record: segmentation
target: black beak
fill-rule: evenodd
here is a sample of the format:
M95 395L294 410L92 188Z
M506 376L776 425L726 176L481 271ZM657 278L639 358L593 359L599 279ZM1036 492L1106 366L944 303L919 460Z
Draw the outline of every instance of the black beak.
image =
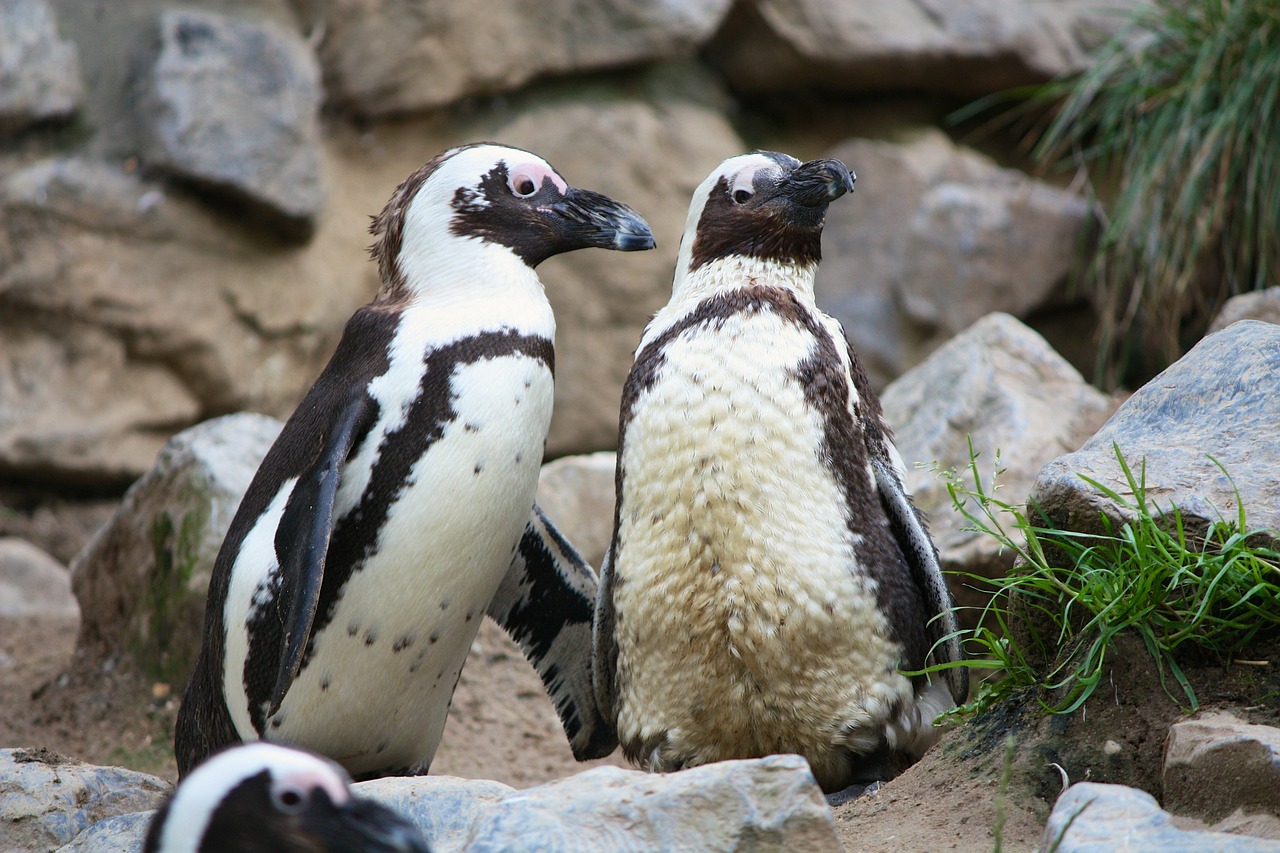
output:
M856 178L853 174L841 161L833 159L821 159L807 162L794 169L787 178L785 194L790 201L805 207L815 208L824 207L847 192L853 192Z
M649 224L632 208L599 193L570 187L558 201L544 209L552 215L555 228L572 248L594 247L624 251L651 250L656 244Z
M337 812L328 830L320 833L326 841L325 849L334 853L430 853L430 849L416 826L392 810L372 800L355 797Z

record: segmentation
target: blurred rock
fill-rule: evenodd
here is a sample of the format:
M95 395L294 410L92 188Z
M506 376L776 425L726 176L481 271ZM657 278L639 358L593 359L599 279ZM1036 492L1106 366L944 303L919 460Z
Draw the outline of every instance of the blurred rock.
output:
M444 775L403 778L386 778L357 783L352 787L357 795L373 799L412 820L428 840L433 853L461 853L473 849L468 844L474 826L489 810L502 807L501 803L508 796L519 793L516 789L502 783L485 779L473 780Z
M72 564L72 583L83 613L79 644L96 652L128 652L150 677L178 686L185 684L203 639L204 607L213 564L232 517L257 468L283 424L263 415L241 414L214 419L175 435L160 454L153 469L130 488L112 521L100 531Z
M323 96L318 62L300 36L267 22L254 22L205 11L173 10L159 16L159 47L152 63L140 77L135 117L143 129L143 158L149 166L230 197L292 237L311 237L324 199L319 138L318 112Z
M611 541L615 498L616 455L612 452L599 452L593 454L564 457L544 465L540 472L536 501L549 519L574 546L592 567L598 571Z
M159 778L122 768L93 766L43 749L0 749L0 851L51 851L69 842L93 823L115 816L155 808L171 787Z
M35 616L64 618L73 622L79 618L79 607L72 592L68 570L49 554L30 543L13 537L2 537L0 541L0 620L18 620Z
M1248 724L1228 712L1206 711L1193 718L1171 725L1166 743L1163 768L1163 794L1165 807L1172 812L1215 823L1241 808L1244 812L1280 815L1280 729L1270 726Z
M804 88L845 92L922 91L970 98L1046 80L1084 68L1088 51L1120 27L1124 12L1136 6L1138 0L1067 0L1050 4L1025 0L915 0L887 5L870 0L750 0L737 4L707 51L712 61L723 69L733 87L748 92L770 92Z
M333 102L355 113L375 117L441 107L465 97L510 91L537 77L612 68L689 54L711 36L730 6L730 0L683 0L677 3L638 3L633 0L600 0L590 3L555 0L533 4L516 0L496 0L481 5L435 0L313 0L309 7L313 22L325 32L320 51Z
M972 525L952 506L946 480L932 468L957 471L960 487L975 487L969 467L971 443L984 491L991 493L993 472L1000 467L998 499L1017 505L1023 503L1044 464L1078 447L1100 427L1116 406L1109 398L1092 387L1036 333L1011 316L997 313L981 319L888 386L881 399L908 471L907 483L919 508L926 514L944 569L1001 578L1012 564L1014 553L1001 550L991 537L966 528ZM973 625L991 593L974 588L972 581L952 577L951 584L965 622Z
M1100 511L1118 524L1131 517L1133 513L1082 480L1087 476L1127 498L1133 493L1120 468L1112 444L1116 445L1136 478L1145 480L1148 509L1164 513L1177 506L1190 536L1203 533L1208 524L1235 520L1242 505L1249 530L1280 531L1280 485L1275 426L1280 422L1280 326L1256 321L1242 321L1204 338L1192 350L1133 394L1079 451L1055 459L1043 468L1028 498L1062 529L1101 533Z
M0 134L8 134L45 120L67 117L80 107L83 91L76 46L60 37L54 14L45 0L5 0L0 6Z
M1211 323L1208 333L1219 331L1238 321L1248 319L1280 324L1280 286L1238 295L1228 300Z
M1083 200L1012 170L1000 168L987 157L955 145L939 130L926 130L904 144L852 139L830 151L858 174L857 189L849 201L832 205L824 231L823 260L816 288L820 304L840 320L863 359L874 385L882 387L953 335L991 312L1001 311L1024 317L1062 298L1088 212Z
M58 853L141 853L144 841L151 822L155 814L154 809L115 816L96 822L78 834L70 843L58 848Z
M1121 785L1082 782L1071 786L1058 799L1050 815L1041 840L1040 849L1068 853L1116 853L1120 851L1214 851L1218 853L1275 853L1280 850L1280 842L1216 832L1186 831L1178 828L1149 793Z

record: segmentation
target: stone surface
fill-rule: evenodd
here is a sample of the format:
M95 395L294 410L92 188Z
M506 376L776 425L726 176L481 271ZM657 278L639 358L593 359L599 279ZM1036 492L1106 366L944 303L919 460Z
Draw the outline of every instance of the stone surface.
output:
M1120 27L1123 11L1136 6L1135 0L1061 0L1052 4L1025 0L914 0L886 5L873 0L751 0L738 4L708 49L711 60L723 69L733 86L748 92L791 90L806 87L847 92L918 91L973 97L1041 81L1084 68L1088 50Z
M953 507L945 480L934 469L958 471L961 485L973 489L972 475L968 470L971 442L984 490L990 492L998 454L1000 499L1015 505L1023 502L1041 468L1055 457L1079 447L1105 420L1115 407L1111 400L1091 386L1035 332L1008 314L996 313L979 320L887 387L881 399L908 471L907 483L919 508L925 512L945 570L966 572L988 577L1003 576L1012 564L1014 553L1001 551L991 538L967 528L972 525ZM973 624L990 594L973 588L972 581L952 577L951 584L965 622Z
M318 61L300 36L268 22L256 22L207 11L173 10L159 15L159 50L139 80L135 114L143 130L143 157L147 165L230 198L290 236L310 237L325 197L319 141L318 111L323 98Z
M1171 726L1166 742L1162 777L1164 804L1169 811L1213 822L1223 819L1239 808L1248 813L1280 814L1280 728L1246 723L1230 713L1207 711Z
M257 468L283 424L263 415L241 414L214 419L175 435L160 454L153 469L130 488L115 516L80 553L71 566L73 587L82 609L80 645L94 652L129 652L151 677L181 687L186 681L202 640L204 606L212 567L232 517Z
M1046 825L1040 849L1069 853L1145 853L1149 851L1214 851L1218 853L1275 853L1280 850L1280 842L1210 831L1187 831L1178 828L1150 794L1140 790L1119 785L1083 782L1071 786L1058 798Z
M1166 512L1177 506L1190 533L1202 532L1208 523L1234 520L1242 503L1250 530L1280 531L1280 487L1275 426L1280 420L1280 325L1245 320L1204 338L1186 355L1134 393L1079 451L1055 459L1040 472L1029 498L1062 528L1087 532L1103 532L1099 512L1120 523L1132 513L1083 481L1084 475L1128 498L1132 493L1114 453L1115 444L1137 478L1142 476L1144 459L1147 502L1152 511Z
M71 842L59 848L57 853L140 853L151 821L155 814L154 810L119 815L96 822L75 836Z
M1219 331L1238 321L1248 319L1280 324L1280 286L1238 295L1228 300L1211 323L1208 333Z
M567 539L573 544L592 567L598 570L611 541L615 498L616 453L598 452L593 454L564 457L544 465L540 473L536 500L546 515Z
M463 853L469 849L468 842L474 825L491 809L502 808L502 800L519 791L497 781L464 779L452 776L424 776L411 778L386 778L357 783L353 790L359 795L376 800L412 820L428 840L433 853Z
M836 146L828 155L843 160L858 176L856 193L830 209L823 239L823 261L815 285L819 304L841 321L862 358L874 385L881 387L913 365L948 338L995 310L1024 317L1062 298L1088 208L1081 199L1012 170L1000 168L989 158L954 144L939 130L922 130L903 143L855 139Z
M158 778L122 768L93 766L41 749L0 749L0 851L51 851L71 841L90 825L110 817L154 808L170 790L169 784Z
M13 132L42 121L65 117L80 106L83 90L76 46L60 37L54 14L45 0L6 0L0 4L0 134Z
M710 37L730 6L729 0L689 0L655 3L615 0L586 3L556 0L532 4L515 0L493 0L484 4L459 3L448 0L320 0L310 5L313 26L324 27L320 54L333 100L343 108L371 117L442 107L463 97L509 91L537 77L618 67L688 54Z
M74 621L79 617L79 608L70 586L70 577L67 569L49 554L30 543L13 537L1 537L0 542L0 620L18 620L34 616L59 617Z

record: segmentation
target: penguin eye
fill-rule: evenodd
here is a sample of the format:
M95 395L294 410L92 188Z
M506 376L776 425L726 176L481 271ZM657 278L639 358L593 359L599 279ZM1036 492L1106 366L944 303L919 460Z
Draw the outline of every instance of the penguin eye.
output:
M278 790L272 790L273 803L277 810L287 814L297 814L305 808L307 801L306 792L294 787L285 787Z
M512 188L514 193L520 197L528 197L534 194L537 190L537 185L529 175L516 175L512 182Z
M745 189L737 189L732 193L732 198L735 203L740 205L748 202L753 196L752 191Z

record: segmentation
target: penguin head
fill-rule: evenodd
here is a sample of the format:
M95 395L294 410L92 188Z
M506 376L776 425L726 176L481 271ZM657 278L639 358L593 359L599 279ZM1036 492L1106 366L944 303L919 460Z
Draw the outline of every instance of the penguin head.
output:
M841 161L830 158L803 162L778 152L756 152L724 160L702 183L693 195L677 265L678 279L713 261L733 257L815 266L820 259L820 239L828 204L854 189L855 176Z
M504 252L531 268L556 254L591 247L630 251L654 248L652 229L635 210L602 194L570 186L548 162L527 151L491 143L475 143L442 152L400 184L370 229L378 238L370 252L378 263L385 286L436 270L453 260L473 266Z
M337 764L307 752L260 741L223 750L193 770L152 818L143 853L210 853L214 851L277 851L281 853L371 851L378 853L426 853L430 850L415 827L383 805L352 795L347 776Z

